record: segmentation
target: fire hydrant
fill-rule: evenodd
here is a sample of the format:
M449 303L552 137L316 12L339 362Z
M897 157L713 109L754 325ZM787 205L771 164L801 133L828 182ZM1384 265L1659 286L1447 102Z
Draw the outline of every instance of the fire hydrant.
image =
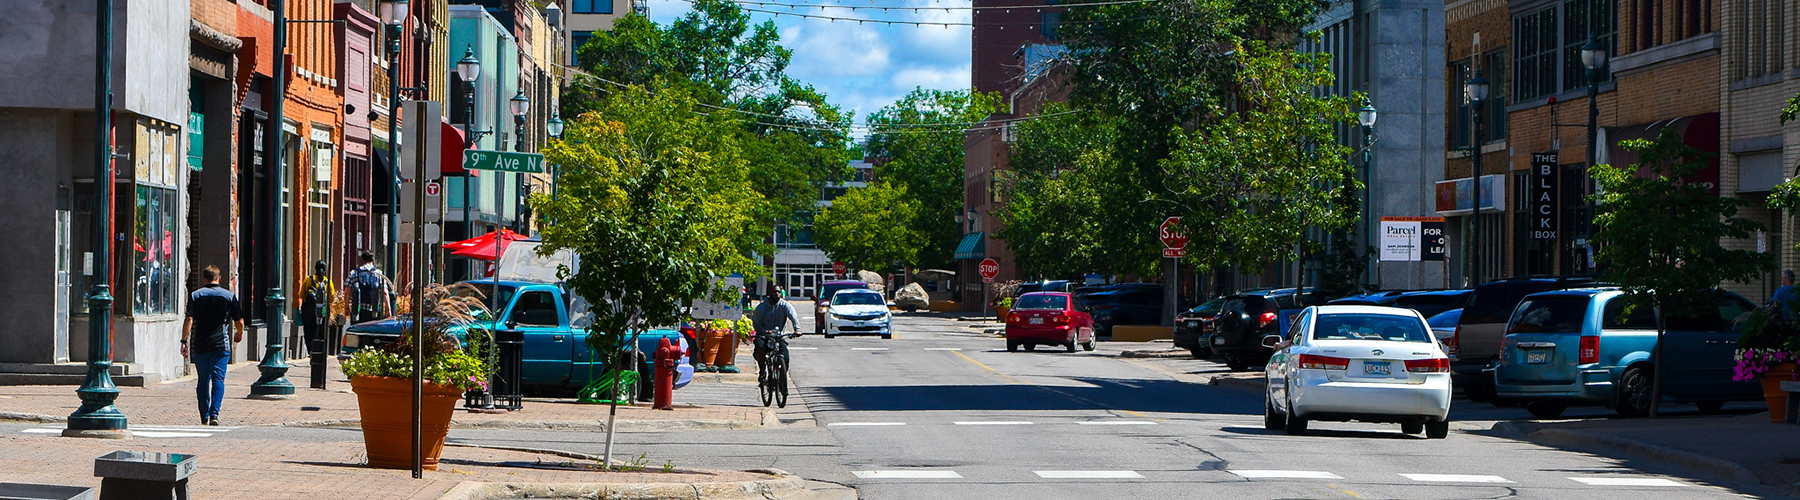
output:
M662 338L655 354L655 390L653 404L653 409L666 410L673 410L672 394L679 356L679 350L673 346L667 338Z

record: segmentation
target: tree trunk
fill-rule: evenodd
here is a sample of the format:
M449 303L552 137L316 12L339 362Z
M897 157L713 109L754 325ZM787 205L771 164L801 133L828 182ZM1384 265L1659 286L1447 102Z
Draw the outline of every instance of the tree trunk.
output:
M1657 336L1651 357L1652 365L1652 386L1649 409L1647 416L1650 420L1658 417L1663 379L1664 366L1663 359L1663 349L1667 324L1668 307L1660 300L1658 301L1659 309L1657 313Z

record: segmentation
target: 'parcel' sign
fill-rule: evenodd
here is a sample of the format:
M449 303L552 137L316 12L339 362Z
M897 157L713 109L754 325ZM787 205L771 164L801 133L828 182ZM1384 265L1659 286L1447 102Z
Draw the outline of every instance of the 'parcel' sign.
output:
M543 173L544 158L542 154L475 150L464 150L464 168L474 170L483 170L526 173Z

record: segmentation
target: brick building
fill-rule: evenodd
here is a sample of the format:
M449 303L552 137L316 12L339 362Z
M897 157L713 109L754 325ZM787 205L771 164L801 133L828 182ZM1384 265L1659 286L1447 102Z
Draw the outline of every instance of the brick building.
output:
M1800 259L1795 250L1796 234L1791 214L1775 213L1762 207L1769 190L1794 175L1793 165L1800 164L1800 123L1780 124L1779 115L1787 100L1800 92L1800 49L1800 40L1793 33L1800 33L1800 7L1787 0L1752 0L1720 4L1719 80L1721 133L1720 142L1720 193L1739 197L1750 203L1739 214L1761 222L1769 228L1758 241L1726 242L1741 248L1755 248L1779 253L1781 269L1800 269ZM1754 300L1762 300L1779 284L1779 273L1773 273L1759 282L1746 285L1726 284L1730 288Z

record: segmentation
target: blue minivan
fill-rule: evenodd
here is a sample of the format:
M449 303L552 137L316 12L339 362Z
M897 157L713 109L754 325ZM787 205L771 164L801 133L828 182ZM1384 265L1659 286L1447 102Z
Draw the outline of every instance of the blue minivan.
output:
M1611 287L1558 290L1527 295L1515 308L1505 334L1499 364L1493 372L1497 398L1520 403L1538 418L1554 418L1572 405L1604 405L1624 416L1641 416L1649 411L1653 370L1651 355L1656 343L1656 311L1649 307L1627 308L1624 292ZM1738 295L1720 291L1702 314L1668 318L1662 398L1666 402L1695 404L1704 412L1718 411L1727 401L1753 401L1762 399L1759 385L1731 380L1736 344L1742 326L1735 320L1755 306Z

